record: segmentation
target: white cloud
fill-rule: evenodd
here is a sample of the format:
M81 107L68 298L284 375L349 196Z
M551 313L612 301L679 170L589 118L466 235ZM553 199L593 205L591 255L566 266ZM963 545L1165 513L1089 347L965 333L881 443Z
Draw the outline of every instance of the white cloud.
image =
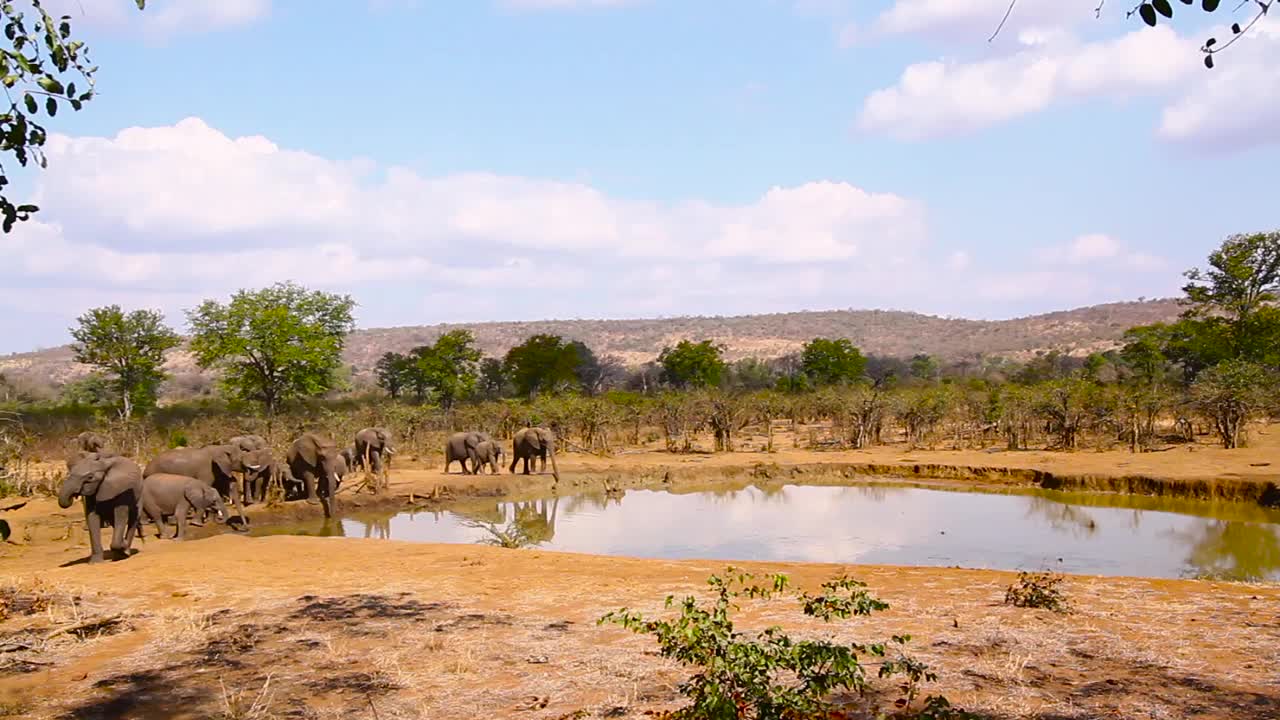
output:
M263 136L229 137L194 117L171 126L127 129L112 137L51 137L46 148L50 167L39 175L35 200L43 209L38 219L1 238L0 284L24 288L25 301L72 318L84 308L85 297L100 297L99 304L151 296L174 318L180 318L179 298L220 295L285 279L355 294L369 305L368 325L478 318L479 308L508 307L490 319L772 310L780 306L874 304L875 293L910 296L890 274L918 257L927 237L924 208L914 200L834 181L771 188L752 202L730 205L694 200L664 204L618 198L584 183L480 173L427 177L402 167L382 168L364 160L339 161L280 147ZM422 303L439 301L431 314L421 315ZM455 302L470 293L475 303Z
M1164 260L1148 254L1130 250L1120 241L1109 235L1098 233L1092 233L1079 236L1070 242L1063 245L1046 247L1039 250L1037 256L1042 263L1061 266L1080 266L1087 265L1145 271L1153 271L1165 269Z
M145 10L139 11L134 0L53 0L44 4L51 14L71 16L73 24L83 24L120 30L134 30L153 37L163 37L192 32L204 32L245 25L265 18L271 11L271 0L149 0Z
M1280 141L1280 37L1280 28L1271 24L1260 23L1231 47L1216 58L1216 69L1195 75L1183 95L1164 109L1158 132L1160 137L1168 140L1216 148L1235 149ZM1221 42L1230 36L1229 31L1219 29L1216 34Z
M897 195L868 192L844 183L819 182L767 191L758 201L738 207L691 202L668 206L622 200L580 183L475 173L430 178L399 167L378 173L366 162L336 162L304 152L282 149L263 137L231 138L191 117L171 127L127 129L113 138L51 138L46 150L50 162L37 201L67 218L65 225L117 226L126 232L119 244L155 248L215 236L224 247L290 246L361 239L362 247L389 253L442 250L463 241L536 251L583 253L605 252L620 257L713 257L782 262L852 259L868 247L908 248L924 239L923 208Z
M874 32L885 35L908 34L922 34L974 42L985 41L996 30L1009 7L1009 0L898 0L872 23ZM1093 19L1093 12L1082 4L1039 0L1018 2L1002 31L1014 37L1025 31L1042 31Z
M1143 29L1108 41L1089 43L1040 39L1045 41L1010 56L969 63L937 61L909 65L895 86L875 91L865 100L857 123L863 130L887 134L900 139L921 139L969 132L1043 110L1059 102L1103 97L1124 100L1138 94L1170 91L1186 81L1198 62L1195 44L1164 26Z

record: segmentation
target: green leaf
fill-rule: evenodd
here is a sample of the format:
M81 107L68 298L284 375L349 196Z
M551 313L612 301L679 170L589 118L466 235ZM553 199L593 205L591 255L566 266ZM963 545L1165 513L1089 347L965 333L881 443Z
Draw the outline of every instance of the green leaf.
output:
M1220 0L1202 0L1202 6L1205 12L1213 12L1217 10L1220 4Z
M144 10L145 6L146 0L136 0L136 3L139 10Z
M1231 27L1233 34L1239 34L1243 31L1239 23L1233 23Z
M1152 0L1152 4L1156 11L1167 18L1173 18L1173 10L1169 0Z
M1157 15L1154 7L1149 3L1143 3L1139 8L1139 13L1143 21L1148 25L1153 27L1157 25Z
M56 116L57 111L58 107L57 103L54 98L51 97L46 99L46 111L51 117Z
M38 106L36 100L31 94L28 93L24 95L24 101L26 106L27 112L34 114L38 111Z
M37 84L47 92L54 94L63 94L64 88L62 84L55 78L48 75L44 75L37 79Z
M1213 55L1205 55L1204 62L1205 66L1209 69L1213 69L1214 65Z
M1205 48L1210 48L1217 44L1216 38L1210 38L1205 44Z

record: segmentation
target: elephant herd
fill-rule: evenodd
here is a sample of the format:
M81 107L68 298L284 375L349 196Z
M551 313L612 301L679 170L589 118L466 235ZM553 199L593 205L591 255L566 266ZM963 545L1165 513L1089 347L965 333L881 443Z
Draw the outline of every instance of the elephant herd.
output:
M494 441L488 434L481 432L459 432L449 436L445 448L445 472L447 473L453 462L458 462L464 474L478 474L487 467L493 475L499 473L504 453L502 446ZM553 433L549 428L533 427L519 430L512 436L512 459L508 471L515 474L517 464L523 460L523 474L530 474L531 461L540 461L539 472L545 472L547 461L550 457L554 479L558 482L560 478L556 462Z
M335 497L343 477L359 467L373 473L375 489L384 486L394 450L389 432L382 428L366 428L355 434L353 445L340 449L332 439L317 433L304 433L291 444L282 462L274 458L266 438L256 435L244 435L203 447L180 447L160 453L143 467L130 458L108 450L105 437L88 431L77 436L67 460L67 474L59 493L59 506L67 509L78 496L82 501L91 544L91 563L105 559L99 532L104 525L114 528L110 548L114 557L127 556L135 536L141 533L143 517L155 525L158 537L165 537L167 519L173 518L175 539L184 539L190 513L203 522L211 513L220 523L232 520L226 505L231 503L243 528L245 506L265 501L271 484L281 489L285 500L305 499L322 505L326 518L334 515ZM504 457L503 447L484 432L462 432L450 436L445 447L445 472L455 460L466 474L499 473ZM550 458L554 480L559 481L552 430L533 426L519 430L512 436L511 474L523 460L523 474L530 474L531 465L539 465L543 473Z
M389 432L380 428L367 428L356 434L354 445L340 450L330 438L307 432L292 443L282 464L273 458L266 439L255 435L237 436L224 443L195 448L176 448L160 453L143 467L132 459L106 449L106 439L94 432L77 435L67 461L67 475L59 491L59 506L69 508L76 497L82 499L91 547L90 563L105 559L99 532L104 525L114 528L110 548L114 557L126 557L136 534L141 534L143 517L155 524L159 538L165 536L165 518L174 518L176 539L185 537L189 512L204 520L211 512L221 523L229 520L224 498L230 501L243 521L243 506L265 500L269 483L278 482L286 500L303 499L322 504L326 518L334 513L335 495L342 480L352 469L364 467L384 478L394 452Z

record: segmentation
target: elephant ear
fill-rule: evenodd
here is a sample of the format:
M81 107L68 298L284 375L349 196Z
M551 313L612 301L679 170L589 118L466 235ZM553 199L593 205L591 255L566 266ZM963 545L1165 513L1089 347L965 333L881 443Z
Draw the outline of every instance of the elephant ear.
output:
M99 502L113 499L129 491L133 491L137 495L142 483L142 472L138 464L127 458L121 457L115 457L104 462L105 474L96 494L96 498Z
M184 487L183 494L187 501L194 507L201 507L205 505L205 491L213 489L199 482L189 482Z
M212 463L226 476L232 476L236 466L239 453L238 449L228 445L215 448L212 454Z
M318 465L320 459L319 444L313 435L304 435L296 444L298 454L306 464L314 467Z

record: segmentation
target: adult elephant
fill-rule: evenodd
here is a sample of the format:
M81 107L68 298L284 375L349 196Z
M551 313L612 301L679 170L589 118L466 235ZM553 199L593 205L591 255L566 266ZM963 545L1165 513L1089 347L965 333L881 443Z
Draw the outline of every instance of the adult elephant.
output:
M96 432L85 431L77 435L69 442L66 464L69 471L75 464L88 455L99 454L106 456L112 456L116 454L105 451L108 441L106 437Z
M143 476L138 464L129 458L89 454L77 461L70 470L60 489L58 502L61 508L69 508L76 497L82 498L91 547L90 563L99 563L105 559L100 534L103 525L113 526L113 535L110 547L114 560L127 557L135 535L140 529L140 517L139 513Z
M359 466L374 474L374 490L388 485L386 474L389 470L391 457L394 453L390 432L384 428L371 427L360 430L355 436L354 457L355 464L352 468Z
M162 453L148 463L143 473L145 478L160 473L193 477L214 488L223 496L229 499L239 515L243 517L244 511L241 501L243 489L236 475L244 476L256 472L271 463L270 452L264 449L245 452L237 445L228 443L197 448L175 448Z
M446 442L444 472L448 473L450 465L456 460L462 467L463 474L475 474L479 468L479 459L477 453L477 448L480 443L492 440L488 434L481 432L458 432L451 435ZM468 466L468 460L472 464L469 470Z
M554 434L550 429L541 427L524 428L516 432L513 437L513 457L509 470L514 474L517 463L523 459L523 474L530 475L530 461L535 458L541 461L539 472L545 472L547 459L549 456L552 464L553 477L557 483L560 479L556 462L554 444Z
M340 467L342 463L341 452L337 445L329 438L315 433L306 433L293 442L288 453L287 464L290 474L303 482L307 502L321 502L326 517L332 517L336 504L336 494L341 477Z
M267 440L259 435L242 435L230 438L226 443L238 447L242 453L248 454L257 453L256 457L263 459L258 468L247 471L244 475L242 502L246 506L256 502L264 501L267 486L278 470L278 466L274 459L269 459L270 447Z

